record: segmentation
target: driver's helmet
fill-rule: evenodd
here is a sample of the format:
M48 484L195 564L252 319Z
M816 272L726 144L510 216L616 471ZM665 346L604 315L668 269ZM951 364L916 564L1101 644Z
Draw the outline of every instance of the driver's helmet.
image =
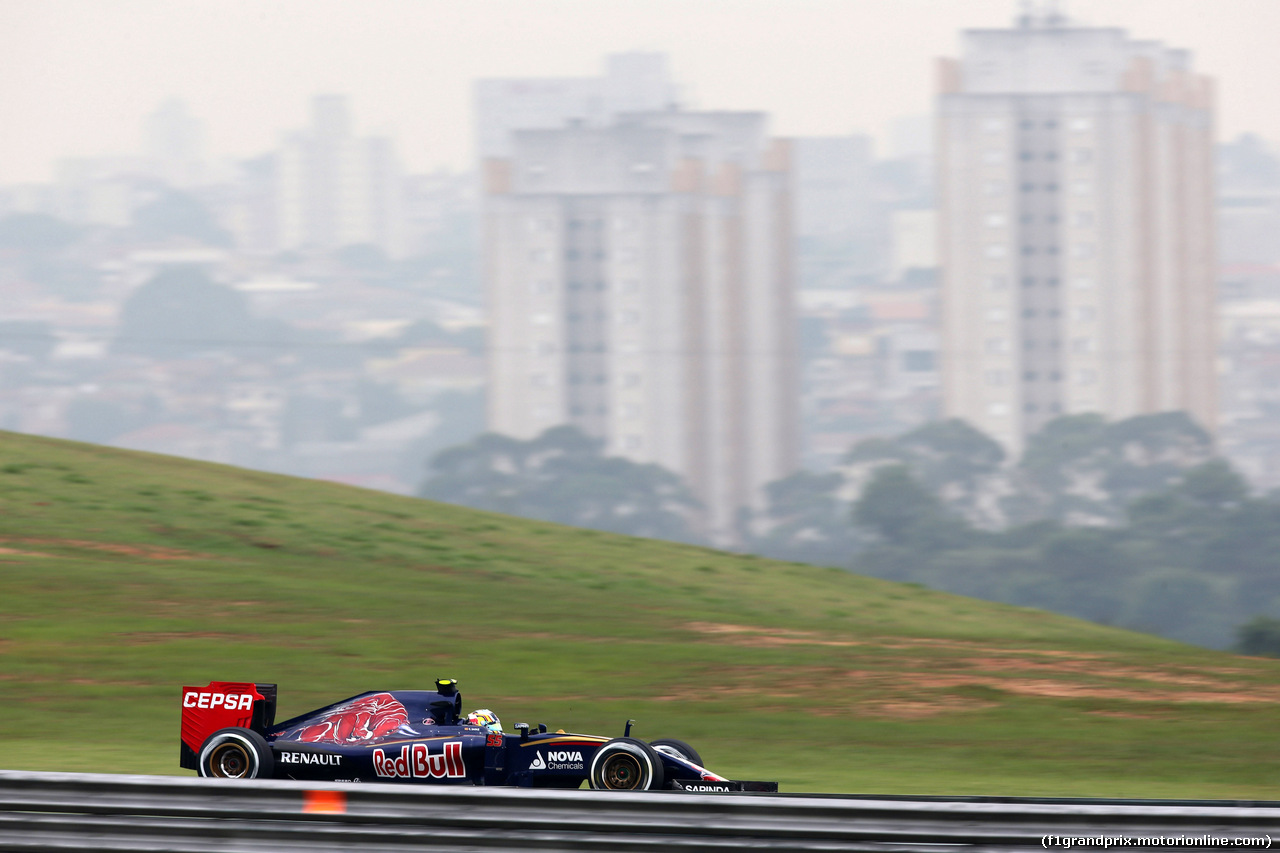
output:
M481 726L487 728L490 732L497 733L502 733L502 727L499 719L495 713L487 709L479 709L472 712L467 716L466 721L467 725Z

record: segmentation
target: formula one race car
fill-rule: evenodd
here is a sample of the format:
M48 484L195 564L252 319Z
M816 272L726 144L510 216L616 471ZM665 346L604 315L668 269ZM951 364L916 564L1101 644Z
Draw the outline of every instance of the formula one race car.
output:
M547 726L517 723L515 733L504 732L498 717L486 709L464 714L456 680L436 680L435 690L378 691L361 694L276 724L276 685L241 682L212 682L206 687L183 687L180 765L208 778L271 778L347 782L373 781L562 788L578 788L585 780L592 789L715 792L777 792L777 782L730 781L704 768L696 750L674 738L646 742L630 737L631 720L623 737L614 738L547 731Z

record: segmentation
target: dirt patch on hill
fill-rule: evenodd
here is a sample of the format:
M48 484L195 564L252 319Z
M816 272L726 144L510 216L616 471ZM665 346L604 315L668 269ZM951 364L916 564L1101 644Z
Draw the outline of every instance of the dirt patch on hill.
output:
M0 556L7 556L40 557L47 557L51 555L38 552L27 551L4 547L0 547Z
M986 709L999 703L1000 694L1050 699L1118 701L1135 704L1134 715L1145 716L1144 706L1198 703L1229 705L1280 702L1280 686L1254 685L1239 677L1250 672L1241 667L1137 666L1104 653L1046 649L1010 649L982 642L921 638L843 640L813 632L718 623L693 623L690 628L716 641L736 646L761 647L792 645L831 646L901 651L903 655L839 655L840 663L862 663L858 668L832 667L778 670L775 676L754 667L741 672L718 670L715 684L696 688L703 695L738 697L758 692L761 681L774 683L777 698L811 697L816 701L809 712L821 715L854 713L906 719ZM927 648L950 653L934 656L924 653Z
M210 559L210 555L159 546L126 544L70 539L52 539L0 537L0 543L14 543L18 544L95 551L145 559L164 560L177 560ZM32 556L55 556L47 553L28 552ZM6 550L0 547L0 552Z

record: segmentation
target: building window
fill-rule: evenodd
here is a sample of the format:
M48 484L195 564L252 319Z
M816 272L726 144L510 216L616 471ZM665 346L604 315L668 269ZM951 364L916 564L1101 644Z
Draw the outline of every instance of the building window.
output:
M1001 213L988 213L984 215L984 224L990 228L997 228L1005 226L1007 220L1005 214Z
M1073 318L1078 321L1088 322L1094 320L1096 316L1096 309L1091 306L1081 306L1075 308L1073 312Z
M547 356L555 353L556 347L554 343L550 341L538 341L535 345L535 354L542 356Z
M1071 187L1071 191L1074 195L1083 196L1092 194L1093 190L1093 185L1089 180L1079 179L1072 182Z
M984 249L984 253L985 257L995 259L1007 257L1007 247L1003 244L987 244Z
M990 148L983 150L981 159L984 164L991 165L998 165L1004 162L1004 153L1003 149Z
M539 312L532 315L531 319L534 325L550 325L553 321L553 314L546 312Z
M532 293L542 295L553 293L553 284L552 279L535 279L530 286Z
M1035 285L1035 278L1031 276L1024 276L1022 279L1022 287L1031 287Z
M637 250L633 248L621 248L618 253L619 260L625 263L630 263L635 261L638 256Z
M1007 289L1008 285L1008 281L1007 277L998 275L986 276L986 285L988 290L993 291L1002 291Z
M639 387L641 384L641 375L637 373L625 373L622 377L622 387Z
M1072 279L1072 285L1074 289L1081 290L1087 290L1095 287L1095 283L1093 278L1086 276L1078 276Z
M1000 387L1008 384L1008 372L1003 370L989 370L984 373L985 385L993 387Z
M530 384L535 387L549 387L554 384L551 375L547 373L536 373L529 376Z
M1079 243L1072 246L1072 256L1079 258L1089 258L1093 257L1095 249L1094 244L1090 243Z
M550 249L544 248L536 248L530 250L529 255L530 260L537 263L545 263L550 261L552 254Z
M1009 338L988 338L985 342L985 352L992 354L1008 353L1010 346Z
M992 197L1003 195L1005 191L1005 186L1003 181L995 180L988 180L983 182L982 191L985 196Z
M1091 227L1094 223L1094 213L1087 211L1079 211L1072 214L1072 224L1076 227Z
M1097 371L1092 369L1081 369L1076 371L1075 380L1077 385L1091 385L1097 383Z
M1096 347L1096 339L1090 337L1074 338L1072 345L1073 350L1077 353L1090 353L1095 351Z
M1091 118L1085 117L1075 117L1070 120L1069 127L1071 131L1080 132L1091 130L1093 126Z
M986 318L988 322L1002 322L1006 320L1008 315L1006 309L1001 307L988 308L986 312Z
M1070 153L1070 162L1077 164L1087 164L1093 162L1093 150L1090 148L1073 148Z
M641 449L643 445L642 437L634 434L630 434L623 437L622 442L622 449L632 451Z
M1002 417L1007 415L1009 411L1009 406L1005 403L1000 403L999 402L989 404L987 409L990 416Z
M632 310L623 310L618 313L618 319L620 324L627 325L633 325L639 323L641 318L640 312Z
M622 293L632 294L638 292L640 288L638 279L632 278L622 280L620 289Z
M988 133L1002 132L1005 128L1005 121L1000 118L989 118L982 120L982 130Z

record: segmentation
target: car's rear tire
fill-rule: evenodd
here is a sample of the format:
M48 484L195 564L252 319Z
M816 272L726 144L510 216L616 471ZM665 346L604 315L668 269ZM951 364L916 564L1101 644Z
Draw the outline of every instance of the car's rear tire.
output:
M197 770L200 776L208 778L232 778L237 779L270 778L274 770L274 757L264 737L257 732L241 727L231 727L216 731L206 739L199 753Z
M687 743L677 739L665 738L667 739L658 739L650 742L650 746L661 753L667 753L686 760L701 767L706 767L698 752Z
M656 750L647 743L633 738L623 737L610 740L597 751L591 763L589 775L589 784L592 789L641 791L662 789L665 779L662 759Z

